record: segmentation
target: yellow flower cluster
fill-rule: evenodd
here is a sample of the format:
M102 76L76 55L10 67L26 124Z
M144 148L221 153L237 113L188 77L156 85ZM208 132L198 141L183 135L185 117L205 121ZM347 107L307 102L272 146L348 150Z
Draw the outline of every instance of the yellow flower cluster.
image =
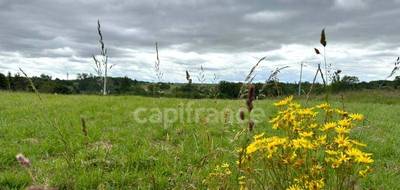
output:
M217 165L213 172L209 173L206 179L203 180L203 184L210 186L225 186L228 184L228 180L232 173L230 167L230 165L226 163L225 163L221 165Z
M255 135L244 151L246 155L240 167L241 172L245 174L246 179L261 175L264 181L257 180L253 180L255 184L247 184L253 187L258 184L260 187L269 186L274 189L287 189L291 190L300 189L322 189L326 187L342 189L346 189L351 188L350 185L354 185L354 181L358 176L365 177L371 170L370 165L373 161L370 153L363 152L360 148L366 145L352 139L349 136L351 129L355 127L355 123L363 120L364 116L360 114L355 114L349 113L343 110L332 108L329 104L325 103L313 107L305 108L293 101L293 97L288 97L274 104L280 109L275 117L270 120L273 129L277 129L282 136L274 136L266 137L264 133L259 135Z

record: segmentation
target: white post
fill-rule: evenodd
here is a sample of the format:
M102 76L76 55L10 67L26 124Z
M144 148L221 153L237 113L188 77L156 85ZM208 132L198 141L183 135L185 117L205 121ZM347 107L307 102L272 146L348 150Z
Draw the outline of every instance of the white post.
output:
M103 61L105 62L105 70L103 88L103 95L107 95L107 74L108 66L107 61L108 63L107 56L106 54L105 57Z
M301 94L301 87L302 79L303 65L305 63L301 62L301 67L300 76L299 83L298 92L298 96L302 95Z

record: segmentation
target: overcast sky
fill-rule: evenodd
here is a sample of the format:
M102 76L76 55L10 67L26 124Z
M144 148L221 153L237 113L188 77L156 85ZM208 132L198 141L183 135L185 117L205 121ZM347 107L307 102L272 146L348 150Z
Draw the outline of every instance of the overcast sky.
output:
M266 56L267 60L257 69L257 80L264 80L275 67L290 66L281 72L279 78L283 81L293 82L299 79L300 61L305 61L304 80L312 80L317 64L321 58L315 55L313 48L317 47L323 52L319 40L321 29L326 28L327 41L326 56L333 69L341 69L345 75L354 75L364 81L384 79L391 71L394 61L400 54L400 0L259 0L223 0L89 0L0 0L0 72L17 72L20 66L30 75L38 75L42 73L65 79L68 72L71 79L75 78L77 73L93 73L91 54L99 54L97 27L97 20L100 19L105 44L109 52L109 64L117 64L110 72L112 76L126 76L140 80L155 81L156 77L154 70L155 52L154 42L159 42L160 68L164 74L163 81L185 82L185 69L191 73L194 79L203 65L208 82L212 81L215 73L219 80L242 81L247 73L260 57Z

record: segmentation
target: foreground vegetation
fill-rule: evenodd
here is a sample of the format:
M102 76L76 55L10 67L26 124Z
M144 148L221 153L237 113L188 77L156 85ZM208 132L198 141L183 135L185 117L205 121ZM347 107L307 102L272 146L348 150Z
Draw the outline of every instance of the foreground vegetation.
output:
M185 189L203 189L207 187L206 179L217 167L225 163L235 167L238 158L237 152L238 142L237 135L246 125L236 122L233 116L238 114L239 108L245 107L244 101L235 100L219 100L209 99L197 100L166 98L151 98L127 96L111 96L107 97L76 95L41 95L42 102L35 94L0 92L0 171L0 189L19 189L34 185L46 185L63 189L116 189L120 188ZM361 180L359 188L384 189L396 189L399 185L400 171L399 128L400 92L366 91L364 92L353 92L331 97L331 104L349 111L363 114L367 119L355 128L351 137L369 145L364 150L373 154L372 174ZM199 112L198 121L188 118L193 118L193 111L184 112L182 120L140 123L134 116L136 108L145 108L149 111L141 113L142 117L158 117L156 108L166 109L171 108L183 109L188 108L215 108L221 112L217 121L212 119L207 111ZM254 134L268 131L271 127L269 121L278 110L271 104L276 100L255 100L254 107L263 109L265 118L259 118L253 130ZM18 153L22 153L32 162L29 169L23 167L14 159ZM238 174L234 173L227 180L229 184L237 184ZM316 97L308 104L315 105L323 101L324 97Z

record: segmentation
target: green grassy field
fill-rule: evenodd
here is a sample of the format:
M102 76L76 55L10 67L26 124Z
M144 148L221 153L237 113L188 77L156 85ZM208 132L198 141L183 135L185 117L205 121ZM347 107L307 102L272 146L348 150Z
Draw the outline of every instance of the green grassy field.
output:
M73 95L69 96L53 95L42 95L42 103L35 94L0 92L0 189L22 189L32 184L45 185L64 189L204 189L203 180L216 166L226 162L234 166L237 158L235 136L244 126L233 119L239 108L245 106L242 100L197 100L162 98L151 98L128 96L95 96ZM373 166L374 172L359 183L363 189L398 189L400 185L400 92L373 92L346 93L344 97L346 110L363 114L367 117L364 125L356 128L352 133L353 137L368 144L366 151L373 153L374 162ZM255 107L264 111L265 117L260 119L255 128L255 133L269 130L268 120L277 111L272 105L273 100L255 101ZM177 121L148 122L142 123L135 118L135 111L141 108L148 109L138 114L142 118L157 120L157 110L152 108L159 108L167 114L172 113L164 110L185 110ZM32 172L36 179L34 182L27 171L19 165L15 158L18 153L22 153L32 161ZM210 118L209 111L205 110L196 115L193 110L200 108L215 108L219 112L218 120ZM88 130L88 139L82 134L81 118L85 119ZM333 105L342 107L339 96L332 96L331 100ZM321 102L323 98L316 98L311 104Z

